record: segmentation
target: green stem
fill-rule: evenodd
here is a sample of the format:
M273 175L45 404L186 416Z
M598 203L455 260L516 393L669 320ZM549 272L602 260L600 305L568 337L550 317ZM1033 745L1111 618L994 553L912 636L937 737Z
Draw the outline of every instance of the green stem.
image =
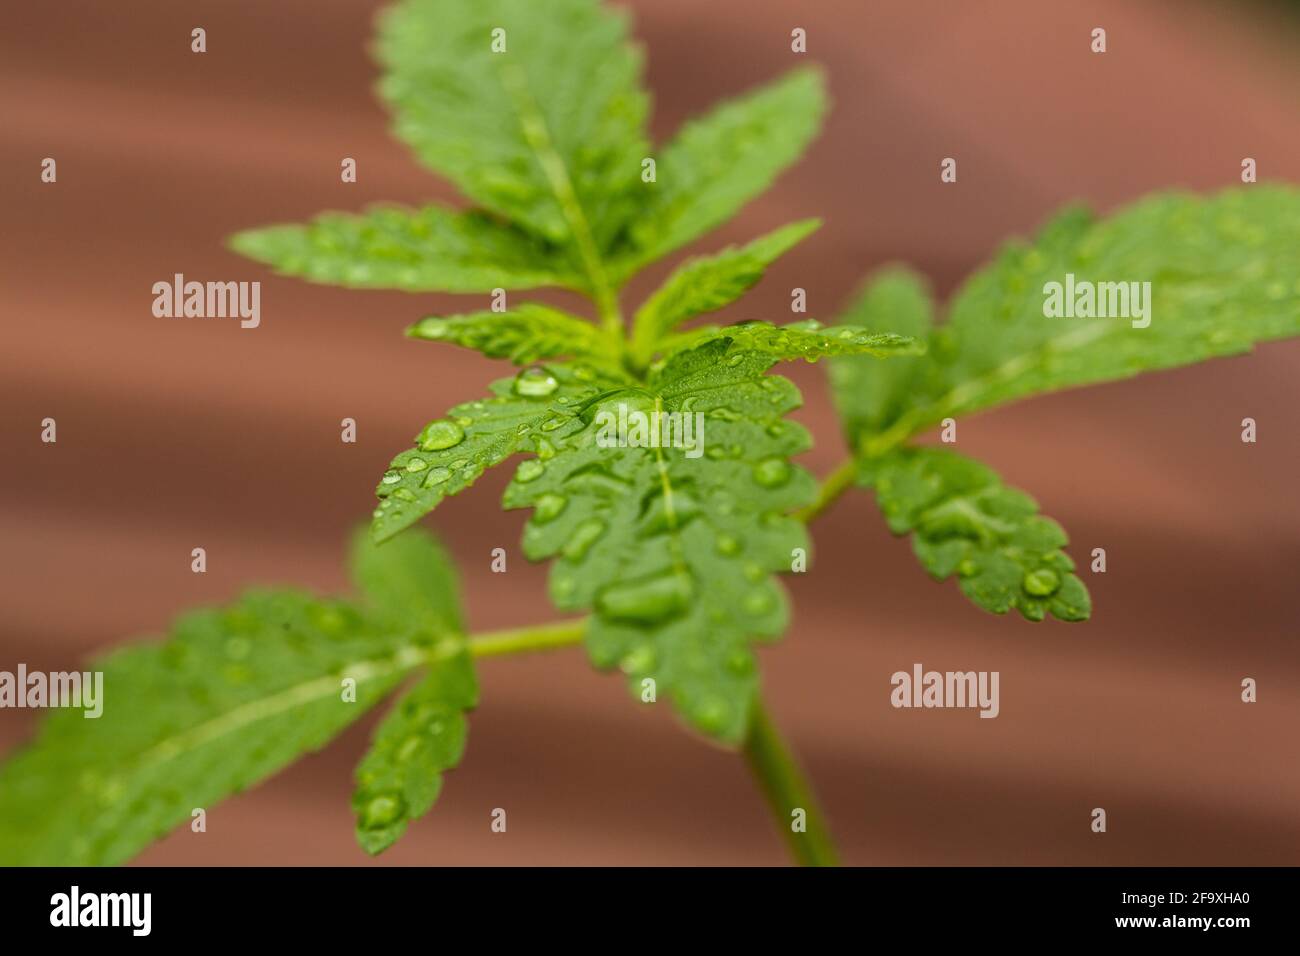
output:
M761 698L756 698L751 718L749 734L744 747L744 756L766 799L777 827L783 834L794 858L802 866L837 866L838 860L826 820L807 780L771 719ZM794 813L802 809L802 833L794 828L800 818Z
M602 288L598 288L593 292L592 297L597 307L603 328L614 340L621 351L625 346L625 322L619 305L617 292L607 286Z
M486 657L560 648L579 643L583 640L587 627L586 618L530 627L504 630L471 635L469 639L469 647L473 657Z
M855 459L849 459L838 467L826 478L815 501L804 509L795 512L794 516L805 523L809 523L817 517L825 510L854 482L857 466Z

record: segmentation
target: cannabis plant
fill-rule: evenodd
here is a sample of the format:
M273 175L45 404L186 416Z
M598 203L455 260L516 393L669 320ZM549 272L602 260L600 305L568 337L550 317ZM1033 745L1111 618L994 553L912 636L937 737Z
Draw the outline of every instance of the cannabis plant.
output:
M648 98L624 17L592 0L403 0L382 16L377 48L396 134L469 199L470 207L379 208L240 233L233 248L287 275L340 286L477 294L479 310L416 320L411 337L469 348L520 368L421 429L381 475L371 530L353 549L357 597L331 600L289 590L256 591L228 607L183 616L166 641L123 648L94 665L105 673L105 717L57 712L0 777L0 853L7 862L118 863L184 820L319 747L406 682L357 771L354 804L361 847L381 852L437 800L443 774L461 759L479 659L582 642L597 669L623 671L636 701L671 706L692 731L744 753L797 859L818 864L835 860L824 817L762 703L752 644L777 639L789 624L786 598L774 575L809 569L807 523L852 485L873 491L891 530L910 535L919 563L987 611L1082 622L1091 600L1064 549L1067 534L987 466L925 440L940 423L1029 396L1247 351L1256 342L1300 333L1300 195L1287 188L1252 184L1209 198L1159 194L1101 221L1076 208L1057 216L1030 242L1013 242L957 291L940 326L924 281L897 268L874 278L837 324L687 324L740 298L776 259L815 232L815 219L784 225L748 244L685 260L625 321L621 291L632 276L726 221L801 156L827 108L821 74L802 68L690 122L662 146L647 139ZM569 619L538 627L474 636L462 621L453 566L431 538L409 527L493 467L519 457L503 506L531 510L521 544L528 559L550 561L549 598ZM821 483L791 460L811 445L807 430L785 417L801 403L795 386L770 371L779 361L827 358L853 457ZM1081 308L1072 319L1047 317L1043 289L1070 276L1083 283L1151 282L1147 326ZM589 317L521 298L524 289L572 289L591 302ZM624 426L625 422L703 422L693 441L674 444Z

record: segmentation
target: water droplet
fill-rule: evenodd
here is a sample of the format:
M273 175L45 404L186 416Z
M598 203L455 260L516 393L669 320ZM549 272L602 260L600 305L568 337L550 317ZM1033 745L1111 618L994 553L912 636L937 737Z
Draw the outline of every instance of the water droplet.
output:
M764 580L766 573L762 566L754 562L750 562L745 564L743 571L746 578L752 582L758 582Z
M731 673L742 676L752 672L754 665L753 657L749 652L743 649L737 648L729 653L727 657L726 666Z
M559 416L555 416L545 421L541 426L541 430L545 432L551 432L562 426L568 420Z
M399 747L395 755L398 762L408 762L419 750L423 742L419 736L411 735L406 738Z
M363 829L372 830L387 827L402 818L405 810L405 801L398 793L377 795L369 800L361 811L359 823Z
M545 397L555 392L559 384L556 378L542 368L531 368L523 370L516 378L513 387L516 394L527 397Z
M561 495L548 493L541 496L536 503L533 519L537 524L544 524L553 520L563 512L568 503L567 498Z
M427 488L432 488L447 481L451 476L451 471L446 468L439 467L431 470L422 483L422 487Z
M701 507L699 502L689 490L681 489L670 497L658 490L647 498L643 505L639 533L645 537L684 527L700 513Z
M536 443L536 449L538 458L544 461L552 459L556 454L556 448L549 440L544 437L540 437Z
M708 733L719 733L725 728L731 716L732 711L730 706L724 698L718 697L706 697L697 704L692 710L692 716L695 723L703 730Z
M595 603L601 614L613 620L641 624L654 624L681 613L688 608L694 592L692 579L683 571L671 571L657 576L625 584L614 585L601 592Z
M979 565L974 561L970 559L965 559L959 563L957 570L960 575L964 577L968 577L977 574L980 569Z
M469 427L474 422L471 418L466 416L462 416L455 419L455 423L463 428Z
M721 554L729 556L735 555L740 551L741 545L740 541L735 537L729 534L719 534L716 540L716 545L717 551Z
M562 549L563 556L572 561L579 561L583 559L593 544L604 534L606 527L602 520L594 518L589 518L578 525Z
M725 365L733 368L739 365L743 360L743 353L738 353L731 356L726 360Z
M750 614L755 616L764 614L771 610L773 603L770 593L765 590L756 590L747 595L744 600L744 608Z
M388 485L395 484L401 480L401 474L393 469L383 474L382 483Z
M449 463L448 467L453 470L461 469L465 467L469 464L469 460L464 458L459 458Z
M461 426L452 421L444 419L429 423L422 432L419 441L419 447L425 451L432 451L441 450L453 447L463 441L465 434Z
M409 502L414 502L416 499L416 495L410 490L406 488L400 488L393 492L392 497L399 500Z
M791 468L788 462L781 458L773 457L759 462L753 469L754 480L763 487L772 488L778 487L788 482L791 474Z
M1038 597L1046 597L1058 590L1060 586L1060 580L1057 574L1048 568L1041 568L1025 575L1021 585L1028 594Z
M653 645L646 643L636 648L625 656L620 663L621 670L629 674L643 674L652 670L657 665L657 657Z
M428 461L417 457L411 459L406 466L406 471L413 473L419 472L425 470L428 466Z
M518 468L516 473L515 480L521 483L526 483L537 479L545 472L545 465L540 461L536 459L528 459L521 463Z

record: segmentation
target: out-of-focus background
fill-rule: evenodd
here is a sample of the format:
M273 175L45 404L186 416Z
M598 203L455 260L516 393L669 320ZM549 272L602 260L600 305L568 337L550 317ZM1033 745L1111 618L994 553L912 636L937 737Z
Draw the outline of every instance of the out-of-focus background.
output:
M468 305L457 297L339 290L276 277L225 250L222 238L241 228L384 200L456 199L387 133L368 54L374 1L6 2L0 41L0 595L0 668L68 669L96 650L162 629L182 609L227 600L253 582L344 590L344 539L372 508L371 489L389 459L427 421L507 372L501 364L400 335L415 318ZM1300 862L1300 663L1296 573L1300 562L1300 341L1197 367L1035 400L961 422L959 449L992 464L1068 528L1076 561L1106 547L1109 573L1085 576L1097 609L1085 626L992 617L969 606L952 583L933 584L863 495L848 496L816 525L816 565L789 583L798 609L788 639L761 655L770 702L816 780L848 862L863 864L1295 864ZM1080 198L1106 210L1158 187L1210 190L1238 183L1242 157L1256 157L1261 179L1300 181L1300 21L1289 3L1168 2L635 0L636 35L645 45L659 139L692 114L802 62L788 47L792 27L808 30L809 56L827 67L836 107L808 158L737 219L693 248L712 250L799 217L824 215L825 227L723 317L787 319L791 286L808 288L812 315L830 319L868 270L893 259L919 266L944 297L1007 236L1032 230L1059 203ZM740 759L681 732L666 708L635 705L618 677L593 673L578 649L486 663L464 764L448 778L439 805L379 862L469 864L767 864L785 857ZM347 797L373 717L321 753L210 811L205 835L182 829L140 858L153 864L360 864ZM505 468L426 519L458 557L476 630L550 620L542 570L517 555L522 514L499 511ZM929 668L1001 671L1001 717L889 707L889 674L919 661ZM178 272L196 280L262 280L262 327L153 318L151 285ZM792 368L819 444L805 464L823 474L843 457L821 367ZM34 728L32 711L0 711L0 752L16 747ZM672 266L665 262L634 283L629 302L645 294ZM491 548L510 551L508 575L489 573ZM959 183L940 184L939 160L958 158ZM358 159L359 183L339 183L341 157ZM489 832L491 808L508 808L509 833ZM1259 444L1241 444L1239 421L1258 419ZM1258 679L1259 703L1239 702L1242 677ZM1110 832L1090 833L1090 810L1106 807ZM58 159L58 184L38 181L43 157ZM339 442L341 418L359 422L357 445ZM43 417L58 419L58 444L38 440ZM1107 54L1088 51L1093 26L1108 30ZM190 53L192 27L207 29L208 53ZM194 546L208 549L208 573L190 573Z

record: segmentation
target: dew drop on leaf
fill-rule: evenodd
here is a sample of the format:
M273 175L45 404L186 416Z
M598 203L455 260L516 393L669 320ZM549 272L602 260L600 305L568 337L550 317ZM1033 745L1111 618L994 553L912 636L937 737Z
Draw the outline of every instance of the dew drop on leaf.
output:
M421 738L415 735L411 735L404 739L396 752L396 760L403 763L408 762L419 750L422 744Z
M432 488L447 481L451 476L451 471L443 467L439 467L431 470L425 478L422 484L423 488Z
M772 488L782 486L790 480L791 468L788 462L778 457L771 457L759 462L754 468L753 472L754 480L763 487Z
M362 829L371 830L380 829L391 825L403 817L405 806L405 802L399 794L379 794L367 802L361 812L359 823Z
M742 676L752 672L754 664L752 655L744 649L738 648L728 654L726 666L731 673Z
M433 451L446 449L458 445L466 436L461 426L450 420L443 419L434 421L427 425L421 434L419 442L420 448L425 451Z
M597 596L596 607L603 616L616 621L641 624L655 624L682 613L688 608L694 592L692 578L681 570L671 570L663 574L643 580L609 586Z
M559 384L556 378L542 368L530 368L523 371L516 377L513 388L516 394L526 397L545 397L555 392Z
M606 529L605 523L599 519L590 518L578 525L574 532L564 546L561 553L568 559L574 561L581 561L591 547L604 533Z
M552 577L550 584L550 590L553 600L561 606L572 596L576 589L576 582L571 576Z
M705 732L715 734L721 732L726 726L731 714L731 707L724 698L712 696L704 699L692 709L692 716L695 723Z
M741 545L739 540L732 535L724 533L719 535L716 539L716 548L719 553L726 556L733 556L739 552Z
M1060 580L1057 574L1048 568L1041 568L1025 575L1021 585L1028 594L1039 597L1049 596L1060 588Z
M534 514L534 521L539 524L544 524L553 520L563 512L568 503L567 498L558 494L549 493L541 496L536 503Z
M395 484L401 480L401 474L393 469L385 473L382 478L382 483L386 485Z
M517 470L515 480L521 483L527 483L535 480L541 476L545 470L545 466L540 460L534 459L528 459L521 463Z
M408 472L415 473L425 470L428 466L428 462L421 458L416 457L407 462L406 469Z
M643 674L653 670L657 663L657 656L652 645L648 643L639 646L625 656L620 663L621 670L629 674Z
M744 609L752 615L762 615L771 610L773 601L770 594L764 590L756 590L747 595L744 600Z

